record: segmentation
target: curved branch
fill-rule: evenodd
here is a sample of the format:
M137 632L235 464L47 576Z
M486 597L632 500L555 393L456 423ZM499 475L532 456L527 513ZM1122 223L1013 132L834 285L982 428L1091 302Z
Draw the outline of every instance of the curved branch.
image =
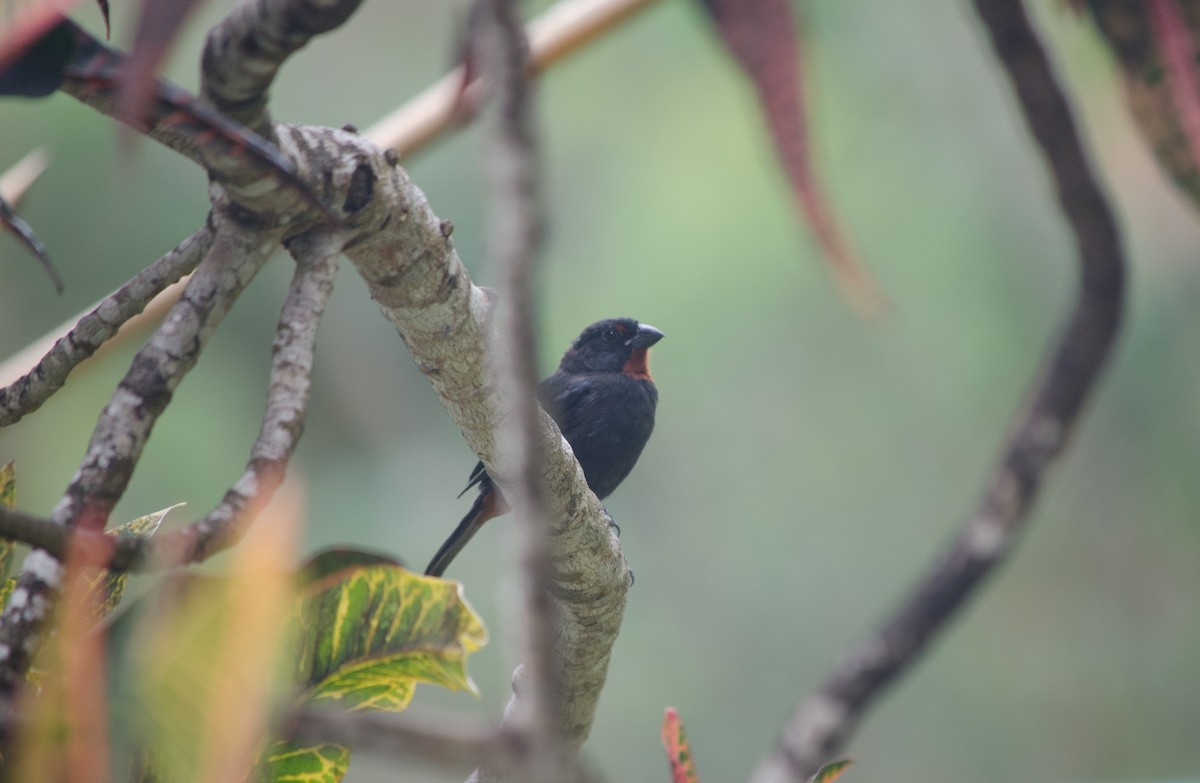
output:
M515 466L499 456L494 435L507 427L506 409L494 393L491 369L490 296L472 284L449 239L452 227L434 215L423 195L399 167L378 168L379 156L375 150L374 184L377 199L390 208L372 216L373 226L362 226L362 241L346 247L345 254L366 282L369 292L406 343L419 369L428 377L438 397L490 474L508 494L516 484ZM539 435L542 475L551 518L557 521L548 541L555 568L554 593L564 735L580 744L589 732L624 608L629 573L603 507L588 488L576 460L552 420L542 415Z
M361 0L256 0L236 5L225 18L209 31L201 62L201 95L221 112L251 129L264 138L274 142L270 117L267 110L268 90L283 62L316 36L335 29L345 22L360 4Z
M55 342L48 352L41 341L4 363L3 367L28 365L25 354L32 351L44 356L32 369L0 390L0 427L9 425L37 409L63 386L70 372L80 363L91 356L106 342L117 334L125 323L142 312L148 303L162 291L193 270L211 247L214 235L211 225L206 225L146 268L83 315L69 332ZM4 380L4 372L0 367L0 380Z
M1065 215L1077 240L1081 278L1078 299L1065 329L1047 359L1014 426L977 510L900 609L872 636L852 649L814 695L801 705L784 728L775 750L761 763L751 780L757 783L805 781L841 747L872 702L909 667L1008 554L1023 531L1046 469L1060 454L1112 348L1118 331L1123 298L1125 262L1113 213L1090 168L1068 105L1020 2L1009 0L975 0L975 7L1013 87L1027 123L1043 153Z

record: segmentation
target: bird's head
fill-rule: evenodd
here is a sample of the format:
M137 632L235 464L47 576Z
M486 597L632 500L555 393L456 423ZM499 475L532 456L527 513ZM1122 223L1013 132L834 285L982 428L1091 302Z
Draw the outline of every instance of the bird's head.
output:
M600 321L587 327L574 342L563 358L559 369L566 372L583 373L623 372L637 378L650 380L648 350L663 337L663 333L653 327L630 318L619 318Z

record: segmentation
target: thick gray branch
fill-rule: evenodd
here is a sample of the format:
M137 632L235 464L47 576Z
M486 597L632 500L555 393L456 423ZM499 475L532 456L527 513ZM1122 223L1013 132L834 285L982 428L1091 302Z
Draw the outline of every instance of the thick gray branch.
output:
M787 723L774 751L763 761L751 779L756 783L805 781L842 746L871 703L910 666L980 585L1004 560L1023 531L1047 467L1059 456L1112 348L1118 329L1123 299L1125 261L1113 213L1089 165L1066 100L1020 2L1012 0L974 0L996 54L1011 81L1027 123L1045 157L1064 213L1076 237L1080 263L1080 292L1066 328L1050 352L1001 453L979 507L912 594L878 632L851 650L814 696L805 701Z
M283 62L317 35L337 29L357 8L362 0L251 0L236 5L227 16L208 33L201 63L201 96L222 112L269 140L273 140L271 121L267 110L268 90Z
M198 231L104 299L67 334L58 340L47 354L32 370L0 391L0 427L11 424L38 408L63 386L70 372L116 334L123 324L141 312L156 295L194 269L208 251L213 241L213 229L207 224Z
M347 246L345 253L367 284L371 296L397 330L444 405L494 479L509 492L515 483L514 466L499 456L494 435L504 426L503 407L492 386L489 357L492 353L489 323L491 304L485 291L473 286L450 241L451 226L433 214L422 194L399 167L383 171L371 168L377 195L389 209L373 215L377 228L360 231L363 241ZM589 489L573 456L554 423L542 414L541 443L543 480L552 520L556 522L549 541L555 567L556 629L561 680L564 733L577 744L588 735L622 616L628 582L628 570L604 510Z

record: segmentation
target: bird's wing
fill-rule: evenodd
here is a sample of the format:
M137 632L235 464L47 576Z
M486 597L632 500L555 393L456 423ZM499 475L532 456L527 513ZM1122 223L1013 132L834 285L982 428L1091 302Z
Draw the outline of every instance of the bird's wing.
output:
M555 372L539 384L537 396L543 407L560 428L564 427L568 412L578 409L581 401L593 392L594 385L591 379L578 376L570 377Z

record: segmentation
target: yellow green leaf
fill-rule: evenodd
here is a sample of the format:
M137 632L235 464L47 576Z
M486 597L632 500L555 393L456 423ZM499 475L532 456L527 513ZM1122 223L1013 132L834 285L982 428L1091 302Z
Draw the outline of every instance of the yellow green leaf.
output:
M481 619L467 603L457 582L417 575L397 566L377 565L341 570L310 586L302 596L295 620L300 647L298 677L310 701L331 701L348 709L399 711L409 705L416 682L425 682L478 693L466 670L467 657L486 643L487 635Z
M15 508L15 467L12 461L0 466L0 505L10 509ZM13 541L6 539L0 539L0 579L8 574L10 568L15 546ZM3 601L0 601L0 608L4 605L12 588L3 593Z
M149 740L147 748L165 780L175 783L205 783L218 780L242 780L252 768L264 742L273 701L287 688L286 640L280 633L293 604L291 560L297 514L282 494L261 516L242 543L232 554L226 578L195 578L166 587L157 606L144 616L131 665L136 681L137 713Z
M127 582L128 576L127 572L102 569L95 573L92 584L93 588L100 591L100 598L97 604L101 617L108 615L116 608L122 598ZM157 531L162 521L169 512L186 504L179 503L138 518L107 531L109 535L119 539L148 538Z
M276 741L265 751L258 770L258 779L272 783L339 783L347 772L350 759L350 749L340 744L329 743L308 747L302 747L286 741Z
M826 764L810 779L810 783L832 783L839 778L852 762L852 759L844 759Z

